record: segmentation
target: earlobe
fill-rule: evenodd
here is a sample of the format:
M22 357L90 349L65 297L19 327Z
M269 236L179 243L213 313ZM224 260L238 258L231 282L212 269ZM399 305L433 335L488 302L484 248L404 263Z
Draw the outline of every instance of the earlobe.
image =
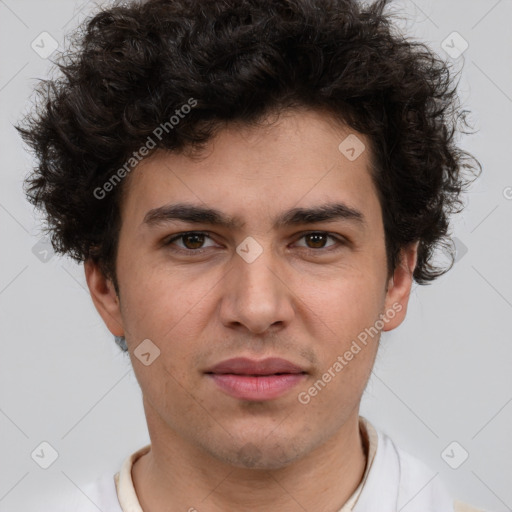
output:
M122 321L119 300L113 284L111 280L105 277L98 264L89 258L84 263L85 276L92 300L97 310L110 332L116 336L122 336L125 332Z
M417 260L417 254L419 242L415 242L401 249L400 256L400 261L389 280L386 294L385 309L384 313L388 319L383 330L388 331L398 327L403 321L406 315L410 292L413 282L413 275Z

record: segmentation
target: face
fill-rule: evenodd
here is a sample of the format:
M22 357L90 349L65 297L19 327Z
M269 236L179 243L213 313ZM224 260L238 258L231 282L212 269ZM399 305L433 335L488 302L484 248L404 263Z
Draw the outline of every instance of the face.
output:
M112 333L126 337L134 371L141 386L150 434L176 439L195 451L241 467L279 468L307 455L357 420L359 403L375 358L380 331L395 328L404 318L415 259L415 247L402 251L403 263L390 277L387 270L384 231L380 204L369 171L371 157L367 138L356 134L366 148L357 158L338 147L352 131L316 111L282 112L277 122L263 126L229 126L218 133L203 151L194 155L160 152L140 163L129 178L121 211L122 222L116 266L121 297L93 264L86 262L86 275L95 305Z

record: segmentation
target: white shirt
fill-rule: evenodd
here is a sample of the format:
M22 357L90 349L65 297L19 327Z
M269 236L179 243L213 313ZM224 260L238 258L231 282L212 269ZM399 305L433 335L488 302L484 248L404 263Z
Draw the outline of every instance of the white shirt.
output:
M368 449L367 463L361 482L349 499L338 512L431 512L483 512L458 501L453 502L442 483L438 479L433 477L435 473L425 466L421 461L398 448L388 436L374 428L366 418L360 416L360 429ZM75 496L63 506L62 511L87 512L128 512L144 512L139 503L132 479L131 470L135 461L151 449L150 444L141 448L126 458L119 472L114 475L107 474L82 489L83 493Z

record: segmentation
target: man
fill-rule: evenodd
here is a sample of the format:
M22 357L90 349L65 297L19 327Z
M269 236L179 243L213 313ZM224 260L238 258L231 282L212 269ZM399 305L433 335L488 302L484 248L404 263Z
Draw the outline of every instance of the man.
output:
M55 249L84 262L88 287L97 310L122 349L128 351L141 389L151 444L130 455L114 478L110 474L85 490L91 509L116 512L245 511L439 512L476 510L452 499L440 483L422 463L402 450L358 413L360 402L374 362L381 332L395 329L405 318L412 282L428 283L444 272L433 263L434 250L447 236L449 215L455 209L475 167L462 163L468 155L453 144L458 102L446 66L424 47L394 35L382 0L364 9L353 0L150 0L106 9L88 21L80 45L61 62L62 78L39 90L44 101L19 130L39 158L39 165L27 182L29 200L46 209Z

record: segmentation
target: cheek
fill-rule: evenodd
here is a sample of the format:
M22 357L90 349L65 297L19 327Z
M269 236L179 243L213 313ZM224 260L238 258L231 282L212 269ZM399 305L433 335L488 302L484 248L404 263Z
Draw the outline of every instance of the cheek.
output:
M122 296L123 316L129 331L139 336L158 339L163 342L173 335L173 331L180 328L181 324L190 324L190 318L194 317L195 325L199 328L201 324L201 313L208 302L208 297L220 277L214 272L195 273L187 272L187 268L176 267L171 270L171 265L157 265L141 262L137 265L131 265L125 268L120 280L124 277L123 282Z
M310 333L314 341L314 349L318 356L320 364L318 373L314 376L314 380L321 379L326 372L325 379L329 381L329 387L332 393L343 393L347 397L357 395L369 375L377 351L380 332L379 316L383 310L385 298L384 284L376 283L374 276L369 272L355 271L340 279L337 284L331 281L323 286L320 293L314 287L310 288L311 293L303 298L309 310L308 315L315 326ZM331 395L323 392L323 401Z
M319 318L326 329L334 332L332 334L341 338L357 335L360 330L373 325L384 305L385 299L385 279L380 280L368 265L365 269L353 267L346 269L338 274L332 273L324 279L318 279L316 275L302 282L301 300Z
M123 318L129 334L127 340L132 358L132 364L142 389L155 401L165 400L170 393L163 388L172 388L176 401L180 402L181 386L194 379L193 373L196 368L191 367L191 362L199 349L198 342L202 337L214 313L208 293L214 285L204 277L192 280L177 272L170 273L153 269L143 275L141 271L134 272L128 281L123 298ZM150 366L146 366L137 359L137 348L142 341L147 339L155 344L158 356Z
M375 287L367 288L361 286L364 280L349 286L328 289L309 302L316 328L311 330L315 353L318 357L319 364L306 385L299 390L302 394L298 398L300 403L305 404L326 423L335 423L357 405L368 380L377 352L381 331L374 326L382 310L383 292ZM332 403L337 403L337 415L332 414Z

